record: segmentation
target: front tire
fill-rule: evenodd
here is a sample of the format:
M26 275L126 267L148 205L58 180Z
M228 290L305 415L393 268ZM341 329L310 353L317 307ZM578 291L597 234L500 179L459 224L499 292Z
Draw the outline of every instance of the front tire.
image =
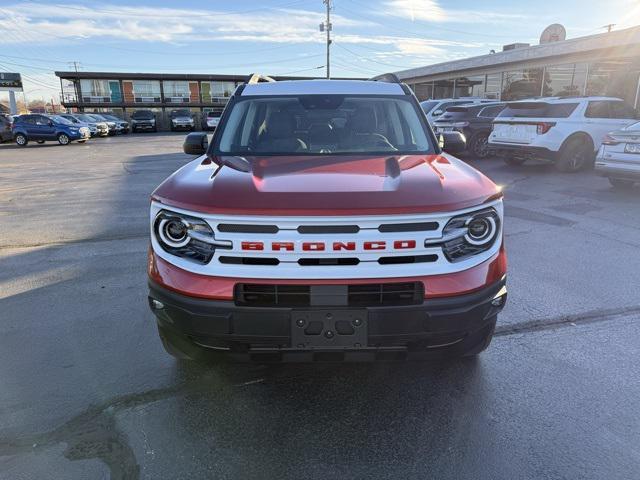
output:
M609 177L608 179L611 185L616 189L625 189L623 190L629 189L633 187L635 182L631 180L622 179L614 178Z
M60 133L57 138L60 145L67 145L70 143L70 139L68 135L63 133Z
M28 139L26 136L26 135L20 133L15 136L15 141L17 145L22 147L27 145L28 143Z

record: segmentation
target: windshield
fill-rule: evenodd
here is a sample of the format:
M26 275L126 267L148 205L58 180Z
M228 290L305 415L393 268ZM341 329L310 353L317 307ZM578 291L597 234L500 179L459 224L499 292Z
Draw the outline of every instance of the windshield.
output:
M640 130L640 122L636 122L624 128L627 130L637 131Z
M172 110L170 114L171 117L175 117L190 116L191 114L192 113L188 110Z
M428 114L434 107L440 103L439 101L425 101L420 103L420 105L423 110L425 114Z
M68 125L74 124L71 121L61 116L57 115L52 115L48 117L50 118L50 119L57 123Z
M240 98L233 106L230 114L224 123L222 133L219 139L217 153L233 155L258 154L263 155L361 153L369 154L394 152L399 154L432 153L433 150L414 104L405 96L378 96L308 95L297 97L278 96L274 97L254 97Z
M105 114L101 115L104 118L111 121L119 121L120 119L112 115L108 115Z
M131 118L136 119L150 119L154 118L154 116L152 112L148 111L135 111L131 116Z
M96 122L96 119L95 119L91 116L87 114L81 114L83 115L78 115L78 118L84 122L88 122L92 123Z

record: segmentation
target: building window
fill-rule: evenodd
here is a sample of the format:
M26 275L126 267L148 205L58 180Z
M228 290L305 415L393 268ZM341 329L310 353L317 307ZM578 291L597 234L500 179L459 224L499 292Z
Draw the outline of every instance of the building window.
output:
M202 101L205 103L226 103L227 99L232 96L236 88L237 83L233 81L213 81L209 82L201 82Z
M127 102L136 103L161 103L160 82L155 80L122 80L124 100Z
M188 103L190 100L190 90L188 81L163 81L163 89L165 101L171 103Z
M484 97L492 99L500 99L501 92L502 74L500 73L495 73L486 75L485 88L485 92Z
M454 94L454 79L449 79L445 80L439 80L434 82L434 91L433 98L436 99L448 98L452 98Z
M122 102L122 96L120 90L119 80L80 79L80 86L82 94L82 99L84 103L107 103Z
M579 96L583 94L585 86L587 70L587 65L584 63L570 64L549 66L545 68L543 91L543 96L558 96L562 97L573 96Z
M541 93L543 69L525 69L523 70L511 71L503 73L503 79L501 100L516 100L534 97L539 97Z
M433 92L433 82L424 82L422 83L417 83L411 86L414 92L419 101L423 101L432 98Z
M586 91L587 95L597 95L617 97L625 100L632 105L635 103L637 94L638 82L640 67L640 62L628 60L602 62L591 64L589 68Z
M485 90L485 75L480 75L478 76L474 76L457 78L455 87L456 91L454 97L480 97L484 96Z

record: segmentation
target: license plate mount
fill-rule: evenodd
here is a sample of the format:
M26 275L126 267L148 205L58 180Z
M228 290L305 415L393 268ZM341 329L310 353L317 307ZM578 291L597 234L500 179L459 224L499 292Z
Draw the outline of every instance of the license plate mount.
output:
M309 350L319 349L324 350L335 350L357 349L367 347L368 333L367 311L362 309L350 309L346 310L334 309L318 309L316 310L293 310L291 317L291 346L295 348Z

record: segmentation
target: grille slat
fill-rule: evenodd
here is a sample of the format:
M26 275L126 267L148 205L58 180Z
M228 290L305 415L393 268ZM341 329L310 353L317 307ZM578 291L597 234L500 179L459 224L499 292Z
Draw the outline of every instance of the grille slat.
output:
M249 224L218 224L217 228L219 232L230 233L269 233L271 234L279 232L279 227L276 225L261 225L257 224L253 225Z
M298 233L303 234L324 234L347 233L359 233L360 229L359 225L316 225L318 226L310 225L304 225L297 228Z
M416 222L414 223L407 223L387 224L383 224L378 227L378 231L385 233L410 232L429 231L436 231L439 227L439 222Z

